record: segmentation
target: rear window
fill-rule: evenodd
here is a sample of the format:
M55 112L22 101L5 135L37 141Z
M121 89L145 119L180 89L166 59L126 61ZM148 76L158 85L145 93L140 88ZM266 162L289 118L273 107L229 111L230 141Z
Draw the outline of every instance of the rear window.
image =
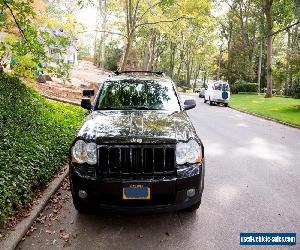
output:
M214 89L216 90L225 91L229 91L229 85L227 84L215 84Z
M135 109L138 110L159 110L180 111L180 107L179 102L172 84L167 82L162 82L154 80L120 80L118 81L107 81L101 86L99 95L97 100L95 109L100 110L106 109L117 110Z

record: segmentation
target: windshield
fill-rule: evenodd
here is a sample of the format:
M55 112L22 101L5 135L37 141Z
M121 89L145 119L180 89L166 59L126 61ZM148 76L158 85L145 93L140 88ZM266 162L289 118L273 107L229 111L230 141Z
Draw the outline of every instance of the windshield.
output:
M123 110L129 109L136 110L159 110L180 111L179 101L178 100L173 87L171 83L148 80L120 80L118 81L107 81L101 86L100 93L97 100L95 109L98 110L108 109L115 110Z

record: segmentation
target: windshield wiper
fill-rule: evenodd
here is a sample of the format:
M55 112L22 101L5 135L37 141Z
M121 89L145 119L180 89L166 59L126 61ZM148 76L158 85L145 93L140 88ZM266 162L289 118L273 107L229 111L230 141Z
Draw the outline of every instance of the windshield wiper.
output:
M132 110L138 109L136 110L161 110L159 109L147 106L128 106L130 107L125 107Z
M147 106L127 106L123 107L100 107L95 110L159 110L161 109L157 109Z

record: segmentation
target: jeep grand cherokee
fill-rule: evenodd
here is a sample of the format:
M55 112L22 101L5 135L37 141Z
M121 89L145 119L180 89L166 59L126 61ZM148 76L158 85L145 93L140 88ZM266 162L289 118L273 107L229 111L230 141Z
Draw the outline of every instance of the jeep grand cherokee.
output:
M123 72L113 76L101 85L93 103L89 99L94 91L84 91L84 95L89 96L82 99L81 107L91 110L70 149L70 174L71 188L74 206L78 211L83 212L96 208L129 212L142 212L171 211L185 209L191 211L195 210L200 206L204 183L204 148L185 110L196 107L195 99L186 100L182 105L172 80L157 72Z

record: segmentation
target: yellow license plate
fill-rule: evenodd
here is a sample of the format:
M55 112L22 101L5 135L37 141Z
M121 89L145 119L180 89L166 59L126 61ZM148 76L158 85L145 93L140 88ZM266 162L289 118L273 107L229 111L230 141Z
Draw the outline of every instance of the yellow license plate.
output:
M123 200L150 200L151 195L150 188L148 184L128 184L123 187Z

